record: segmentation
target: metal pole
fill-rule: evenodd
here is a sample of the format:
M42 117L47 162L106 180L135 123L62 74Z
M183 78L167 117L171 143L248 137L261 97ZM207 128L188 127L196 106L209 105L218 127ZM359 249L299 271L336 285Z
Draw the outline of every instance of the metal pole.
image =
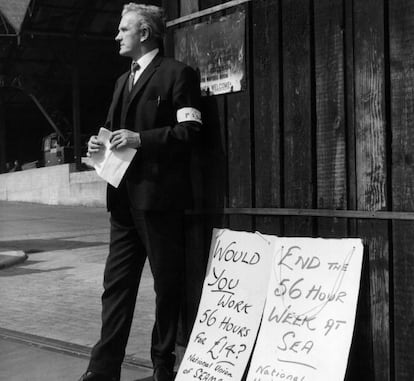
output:
M76 167L77 170L81 170L81 146L80 109L80 88L79 67L77 59L75 58L72 73L72 80L73 98L73 126L74 148L74 155Z
M39 101L33 94L29 93L28 93L22 88L18 88L27 94L33 101L36 105L40 111L57 134L64 140L65 140L65 136L64 135L57 126L43 107Z
M5 110L3 101L1 95L0 96L0 173L1 173L5 172L6 162L6 134L5 115Z

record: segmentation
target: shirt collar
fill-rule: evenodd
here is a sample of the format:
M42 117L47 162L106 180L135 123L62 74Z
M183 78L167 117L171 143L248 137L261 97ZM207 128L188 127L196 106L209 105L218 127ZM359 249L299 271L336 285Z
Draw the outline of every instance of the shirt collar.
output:
M144 70L152 61L158 53L159 52L159 48L157 48L147 53L141 57L136 61L139 65L140 69L140 71Z

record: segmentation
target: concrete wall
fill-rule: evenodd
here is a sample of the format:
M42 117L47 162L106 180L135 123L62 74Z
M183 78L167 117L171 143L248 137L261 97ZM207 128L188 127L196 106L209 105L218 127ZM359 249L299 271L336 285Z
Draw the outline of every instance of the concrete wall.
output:
M100 206L104 207L106 203L106 182L99 178L94 171L75 172L75 168L73 164L65 164L48 167L31 169L18 172L8 173L0 175L0 200L30 202L54 205L71 205Z

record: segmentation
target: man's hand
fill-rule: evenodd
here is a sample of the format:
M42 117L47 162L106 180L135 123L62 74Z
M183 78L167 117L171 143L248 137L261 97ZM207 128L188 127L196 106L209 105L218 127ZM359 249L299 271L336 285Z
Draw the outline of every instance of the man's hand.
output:
M98 139L98 136L94 135L92 136L91 136L88 142L88 150L87 155L90 156L91 154L95 154L99 152L102 148L103 147L103 143Z
M139 133L135 132L125 129L121 129L113 132L110 139L111 144L110 149L117 149L126 147L133 148L139 148L141 144L141 141Z

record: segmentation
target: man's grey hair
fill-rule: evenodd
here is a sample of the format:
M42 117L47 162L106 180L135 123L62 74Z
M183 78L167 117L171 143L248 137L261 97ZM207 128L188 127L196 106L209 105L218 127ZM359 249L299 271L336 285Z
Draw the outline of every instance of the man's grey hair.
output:
M133 12L137 14L143 18L139 26L137 27L141 28L145 26L150 28L152 37L157 40L161 45L166 31L166 17L164 9L160 7L152 5L148 5L132 3L129 3L124 5L122 13L123 17L126 13Z

